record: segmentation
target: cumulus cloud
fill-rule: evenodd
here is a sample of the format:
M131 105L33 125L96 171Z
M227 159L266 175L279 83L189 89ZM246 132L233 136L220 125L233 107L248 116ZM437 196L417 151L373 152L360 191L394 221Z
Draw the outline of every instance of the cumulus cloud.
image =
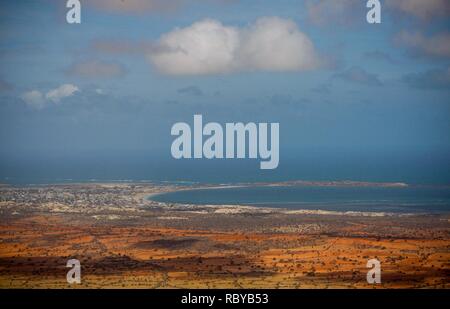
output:
M239 43L239 32L237 28L223 26L220 22L209 19L195 23L187 28L177 29L162 36L158 43L159 50L153 52L149 54L149 59L159 71L168 74L178 75L189 74L202 74L221 73L231 71L234 64L235 66L235 55L238 49Z
M353 82L366 85L369 86L381 86L382 84L377 75L375 74L370 73L359 67L353 67L341 73L333 75L335 79L336 78L346 81Z
M55 89L50 90L46 95L46 99L47 99L55 103L59 103L62 99L71 96L80 89L76 86L71 84L65 84Z
M414 53L427 56L438 57L450 58L450 32L437 33L428 37L419 32L412 32L402 31L396 36L395 41L397 43L411 49Z
M113 62L109 62L96 60L88 60L85 61L74 63L67 69L67 74L74 75L82 77L101 78L106 78L119 77L125 75L125 70L121 64Z
M446 0L385 0L386 7L405 14L411 15L418 18L423 20L427 20L434 17L445 16L450 16L450 1Z
M50 90L45 94L38 90L34 90L23 93L20 97L26 104L30 106L38 109L43 108L46 104L51 102L54 103L58 103L64 98L72 96L75 92L80 91L78 87L74 85L70 84L64 84L56 88Z
M23 101L30 106L38 108L42 108L45 102L43 94L39 91L37 90L33 90L24 93L20 96Z
M249 28L241 31L243 42L239 51L243 65L253 69L273 71L287 71L308 70L318 67L319 61L315 49L312 42L305 34L301 32L293 21L274 17L270 18L262 18Z
M413 88L426 89L441 89L450 90L450 67L446 69L433 69L422 72L406 74L402 79L406 84Z
M151 52L147 54L148 59L161 73L173 75L188 75L219 74L240 71L298 71L314 69L321 65L312 42L297 26L293 21L276 17L263 17L250 26L241 28L224 25L218 21L211 19L202 20L184 28L178 28L161 36Z

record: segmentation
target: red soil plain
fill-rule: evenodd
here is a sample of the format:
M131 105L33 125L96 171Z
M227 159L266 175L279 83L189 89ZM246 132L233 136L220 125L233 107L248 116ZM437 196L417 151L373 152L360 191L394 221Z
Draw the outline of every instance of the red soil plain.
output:
M211 206L167 204L147 200L146 196L157 193L186 189L182 186L149 184L96 184L92 183L18 187L0 186L0 288L450 288L450 215L384 215L307 212L237 206ZM366 262L374 257L381 262L381 284L368 284ZM68 259L78 259L81 264L81 284L68 284L66 279Z

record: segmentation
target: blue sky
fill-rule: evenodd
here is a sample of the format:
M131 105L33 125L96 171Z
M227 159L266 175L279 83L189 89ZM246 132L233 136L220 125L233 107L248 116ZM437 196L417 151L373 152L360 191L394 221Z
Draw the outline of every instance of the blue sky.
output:
M372 25L365 22L365 0L269 1L186 0L170 1L153 0L111 1L99 0L81 1L82 21L79 25L65 23L65 1L37 1L1 1L0 17L0 135L1 177L8 177L16 173L19 159L31 161L44 158L95 158L138 155L153 161L163 158L170 161L170 126L177 121L191 122L194 113L201 113L206 121L231 122L280 122L280 161L289 157L292 165L298 163L294 158L307 154L319 153L331 163L339 153L364 158L372 156L388 160L394 156L436 161L435 171L442 171L444 182L449 178L450 130L450 4L444 0L423 1L415 0L382 1L382 24ZM180 46L188 50L191 56L176 53ZM199 41L191 45L193 36Z

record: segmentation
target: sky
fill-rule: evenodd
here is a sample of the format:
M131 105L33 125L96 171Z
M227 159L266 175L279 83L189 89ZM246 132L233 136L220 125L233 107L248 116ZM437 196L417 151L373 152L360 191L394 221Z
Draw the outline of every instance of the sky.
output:
M450 3L445 0L381 0L381 24L368 24L366 20L366 1L356 0L257 1L221 0L99 0L81 1L81 24L66 23L66 1L47 0L25 1L4 1L0 3L0 181L9 182L19 178L74 179L91 178L190 179L205 180L213 176L219 181L253 178L260 179L325 179L343 178L450 183ZM280 122L280 167L275 171L260 172L256 161L220 162L189 161L177 162L171 158L171 126L178 121L192 123L194 114L202 114L205 122Z

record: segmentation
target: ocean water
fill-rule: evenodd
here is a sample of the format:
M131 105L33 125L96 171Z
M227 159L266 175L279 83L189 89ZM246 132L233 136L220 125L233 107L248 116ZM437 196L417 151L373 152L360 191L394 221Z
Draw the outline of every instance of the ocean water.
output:
M137 155L115 152L102 155L73 155L48 157L41 155L30 157L10 156L0 155L0 182L16 185L43 184L82 182L166 182L188 184L225 184L292 181L298 180L329 181L349 180L375 182L404 182L411 185L407 188L361 188L289 187L256 187L179 192L156 197L160 201L202 204L238 204L288 208L295 209L316 209L342 211L421 212L432 213L449 212L450 206L450 183L450 156L446 153L412 154L366 154L327 152L305 152L301 154L281 157L279 167L274 170L259 170L259 160L176 160L163 155L152 155L145 153Z
M85 154L58 155L50 156L34 154L30 157L2 155L0 150L0 183L17 184L35 184L95 181L187 181L205 184L271 182L306 180L320 181L347 180L375 182L404 182L409 184L432 185L450 185L450 153L409 154L358 154L351 152L340 153L335 151L316 152L307 150L297 155L281 152L279 168L272 170L260 170L259 160L242 159L228 160L195 160L177 160L170 157L170 150L164 155L144 153L136 155L114 151L103 155Z
M253 206L295 209L341 211L383 212L404 213L450 213L450 187L429 187L421 186L399 187L326 187L302 186L251 186L249 187L239 187L212 189L198 189L181 191L163 194L151 197L154 201L190 204L204 204L249 205Z

